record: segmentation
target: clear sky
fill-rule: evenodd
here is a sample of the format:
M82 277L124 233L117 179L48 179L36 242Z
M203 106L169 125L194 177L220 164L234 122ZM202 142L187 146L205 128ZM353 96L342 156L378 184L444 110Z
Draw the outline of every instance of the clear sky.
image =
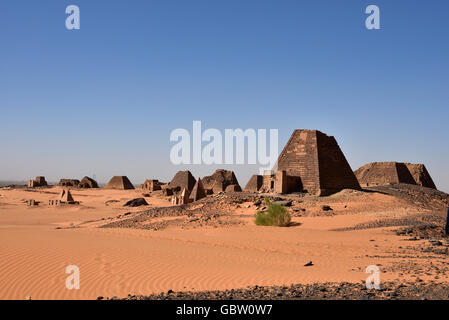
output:
M318 129L336 138L353 169L372 161L404 161L425 163L439 189L449 192L449 77L449 0L306 0L108 0L43 0L39 1L1 0L0 5L0 138L0 180L23 180L44 174L49 181L93 175L101 182L105 182L113 175L126 175L135 183L142 183L146 177L168 181L178 170L189 168L195 176L212 173L216 166L175 166L170 163L170 132L177 128L191 129L193 120L201 120L204 128L278 128L281 149L295 128ZM71 4L79 5L81 12L81 30L68 31L65 26L65 7ZM365 8L371 4L378 5L381 11L381 30L367 30ZM253 166L220 166L234 169L242 185L258 169Z

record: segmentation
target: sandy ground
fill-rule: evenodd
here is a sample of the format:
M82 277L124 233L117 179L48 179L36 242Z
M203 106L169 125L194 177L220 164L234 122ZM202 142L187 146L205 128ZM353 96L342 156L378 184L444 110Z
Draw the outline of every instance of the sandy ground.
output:
M448 281L443 270L448 261L447 256L421 252L426 240L410 241L391 232L391 227L339 232L332 229L349 227L376 220L380 217L408 214L417 210L391 196L373 193L351 201L336 197L327 199L335 209L334 214L317 216L320 204L313 201L304 203L311 216L294 216L292 226L287 228L259 227L252 222L256 209L252 204L237 206L230 212L240 218L242 224L187 229L176 226L157 231L127 228L97 228L109 218L113 219L128 212L137 213L144 208L123 208L123 202L143 195L138 191L90 190L72 191L75 200L82 203L78 206L48 207L48 200L57 198L60 189L55 187L35 192L0 189L0 299L24 299L29 296L35 299L94 299L98 297L124 297L129 294L142 295L166 291L207 290L241 288L254 285L288 285L296 283L352 282L359 283L368 277L364 270L370 265L378 265L381 271L381 281L418 279L438 281ZM64 284L68 275L64 272L69 264L80 267L81 286L79 290L68 290ZM146 199L150 207L171 206L166 198L153 196ZM41 201L38 207L29 207L23 201L30 199ZM303 266L313 260L313 267ZM425 269L430 264L437 267Z

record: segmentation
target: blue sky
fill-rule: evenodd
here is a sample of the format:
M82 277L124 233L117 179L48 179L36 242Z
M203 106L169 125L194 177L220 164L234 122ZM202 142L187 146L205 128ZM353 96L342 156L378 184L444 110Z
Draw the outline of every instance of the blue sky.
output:
M307 0L191 0L129 1L45 0L39 1L5 0L0 2L0 88L1 134L0 180L21 180L44 174L49 181L95 174L99 181L105 182L113 175L128 175L135 184L147 178L169 179L180 169L190 169L197 177L211 173L217 166L175 166L169 163L170 133L175 128L191 129L193 120L201 120L204 128L278 128L280 136L279 143L281 149L295 128L317 129L335 136L353 169L372 161L401 161L425 163L439 189L449 192L449 135L446 124L449 118L449 2L445 0L371 0ZM81 30L69 31L65 28L65 7L71 4L79 5L81 12ZM381 12L381 30L367 30L365 8L371 4L379 5ZM234 169L242 184L258 169L253 166L218 166Z

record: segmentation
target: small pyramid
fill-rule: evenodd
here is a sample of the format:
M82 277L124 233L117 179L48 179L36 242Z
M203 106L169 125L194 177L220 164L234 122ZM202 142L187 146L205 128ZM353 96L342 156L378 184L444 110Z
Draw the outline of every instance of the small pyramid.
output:
M94 180L91 178L87 176L85 176L80 182L78 185L79 188L98 188L98 183Z
M67 189L63 189L60 194L59 197L59 201L62 203L69 203L74 202L74 200L69 190Z
M253 175L245 186L244 191L249 192L256 192L260 190L263 184L263 177L260 175Z
M76 179L60 179L58 186L69 187L78 187L80 181Z
M108 183L105 187L105 189L109 189L126 190L135 189L134 187L128 178L129 177L123 176L114 176Z
M189 200L194 201L196 201L206 197L206 192L205 192L203 184L200 178L198 178L198 179L191 193L190 192Z
M47 186L47 183L45 177L41 176L37 176L39 177L36 177L36 181L39 186Z

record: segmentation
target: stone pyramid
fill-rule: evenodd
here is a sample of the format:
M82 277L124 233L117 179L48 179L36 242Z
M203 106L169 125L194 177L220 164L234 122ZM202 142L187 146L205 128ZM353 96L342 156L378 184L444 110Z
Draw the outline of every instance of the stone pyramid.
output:
M292 177L299 186L294 186L305 192L318 195L328 195L339 191L346 188L353 189L360 189L359 183L334 137L325 134L317 130L295 130L280 155L277 162L277 171L286 171L286 175ZM252 184L258 183L253 180Z
M135 189L131 182L130 181L126 176L114 176L108 183L105 187L105 189L109 189L126 190Z
M78 187L80 181L76 179L60 179L58 186L69 187Z
M202 181L204 186L206 190L207 189L213 190L214 193L222 192L226 190L229 185L239 185L238 181L233 171L218 169L210 176L203 177Z
M433 189L437 189L435 184L431 176L427 170L424 164L419 164L405 163L416 184L425 187L431 188Z
M188 190L190 192L192 191L195 185L196 181L190 171L179 171L168 185L169 188L179 188L179 191L184 189L184 188Z
M244 189L244 191L249 192L257 192L262 187L263 183L263 177L259 175L253 175L247 183Z
M436 189L436 187L431 177L426 168L423 164L416 164L396 162L374 162L363 166L354 172L359 182L362 187L369 187L378 186L401 183L416 185Z
M93 179L87 176L85 176L80 182L78 185L79 188L98 188L98 183Z
M63 189L60 194L59 197L59 201L62 203L70 203L74 202L74 200L69 190L67 189Z
M196 201L206 197L206 195L203 184L200 178L199 177L194 187L189 196L189 199L192 201Z

